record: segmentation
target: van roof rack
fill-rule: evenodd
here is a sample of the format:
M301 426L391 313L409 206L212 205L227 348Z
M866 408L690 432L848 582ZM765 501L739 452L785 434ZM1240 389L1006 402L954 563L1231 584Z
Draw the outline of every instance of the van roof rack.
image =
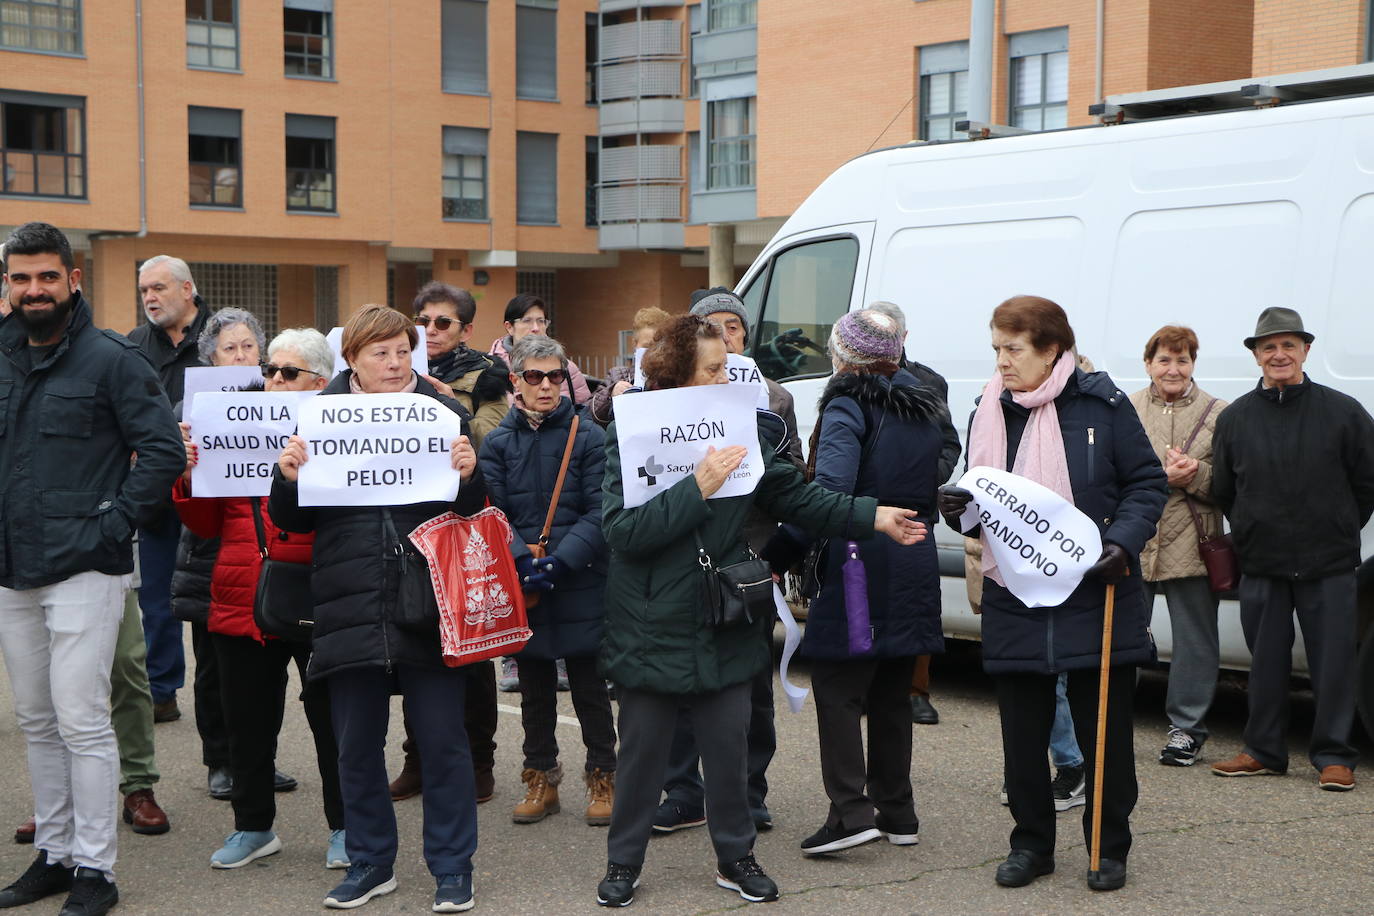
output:
M1113 95L1089 107L1089 114L1107 124L1163 118L1189 114L1273 106L1287 102L1308 101L1374 93L1374 62L1335 68Z

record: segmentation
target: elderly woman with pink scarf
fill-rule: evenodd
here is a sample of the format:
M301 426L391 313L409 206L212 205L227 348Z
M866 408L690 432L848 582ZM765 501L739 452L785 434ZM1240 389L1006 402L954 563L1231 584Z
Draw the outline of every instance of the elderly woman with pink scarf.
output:
M1018 295L996 307L990 322L997 367L975 409L968 439L968 465L1002 468L1042 484L1067 499L1099 525L1103 553L1075 591L1059 606L1030 608L1005 589L990 550L983 550L982 632L984 667L996 684L1002 729L1006 786L1015 826L1010 837L1010 854L995 872L998 885L1020 887L1054 870L1055 816L1046 751L1054 716L1057 674L1068 671L1067 694L1088 771L1094 769L1098 690L1106 583L1117 583L1107 715L1102 820L1101 868L1087 877L1093 890L1114 890L1124 885L1131 838L1129 819L1138 795L1134 763L1132 705L1136 668L1155 657L1139 568L1139 553L1153 535L1168 494L1166 478L1130 400L1105 373L1077 369L1074 334L1062 307L1044 298ZM956 487L942 487L938 509L954 528L972 494ZM1085 840L1091 838L1092 780L1083 818Z

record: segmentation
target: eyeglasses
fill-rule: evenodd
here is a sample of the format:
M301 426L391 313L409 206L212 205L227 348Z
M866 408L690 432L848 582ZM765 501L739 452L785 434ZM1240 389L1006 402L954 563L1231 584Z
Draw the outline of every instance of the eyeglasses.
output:
M528 369L520 373L521 378L528 384L533 386L542 384L545 378L560 386L569 376L568 370L562 368L545 372L540 370Z
M274 364L268 363L261 366L262 372L265 379L272 379L279 371L286 382L295 382L303 371L318 376L322 375L312 370L290 366L278 366Z
M514 323L528 326L541 327L547 327L551 324L551 320L545 317L530 317L526 316L519 319Z
M436 330L443 331L447 330L452 324L463 324L460 320L446 316L437 316L432 318L425 315L419 315L414 318L414 324L427 328L432 320Z

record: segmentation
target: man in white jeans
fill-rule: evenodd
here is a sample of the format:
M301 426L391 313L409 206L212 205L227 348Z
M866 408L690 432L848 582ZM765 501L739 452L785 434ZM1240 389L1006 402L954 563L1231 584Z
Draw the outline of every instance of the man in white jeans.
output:
M17 881L0 891L0 908L20 906L63 891L71 891L59 916L101 916L119 900L113 880L120 761L109 713L110 672L132 561L131 534L139 519L158 502L185 465L185 451L168 403L148 359L123 337L94 327L92 310L79 291L80 276L65 235L51 225L30 222L16 229L3 248L10 317L0 325L0 541L0 640L19 725L26 738L35 809L37 858Z

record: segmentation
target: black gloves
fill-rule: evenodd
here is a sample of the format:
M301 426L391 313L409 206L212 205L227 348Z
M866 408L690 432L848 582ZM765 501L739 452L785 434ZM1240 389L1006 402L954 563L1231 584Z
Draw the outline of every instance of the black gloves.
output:
M957 530L961 530L960 518L973 498L973 494L968 490L952 485L945 485L938 488L937 507L939 512L949 525Z
M1117 544L1108 542L1104 544L1102 552L1095 564L1087 570L1084 577L1095 577L1108 584L1114 584L1118 582L1129 574L1129 559L1125 550Z

